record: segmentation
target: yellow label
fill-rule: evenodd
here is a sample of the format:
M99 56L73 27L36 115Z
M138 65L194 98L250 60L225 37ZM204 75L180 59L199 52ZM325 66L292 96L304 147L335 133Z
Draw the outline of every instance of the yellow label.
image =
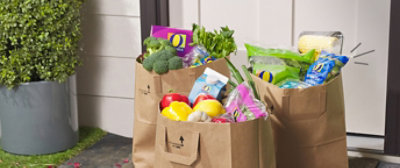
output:
M184 34L180 34L168 33L168 39L171 43L173 47L177 48L181 48L181 49L185 48L186 44L186 35Z
M322 69L324 65L323 63L320 63L316 65L313 69L314 71L321 72Z

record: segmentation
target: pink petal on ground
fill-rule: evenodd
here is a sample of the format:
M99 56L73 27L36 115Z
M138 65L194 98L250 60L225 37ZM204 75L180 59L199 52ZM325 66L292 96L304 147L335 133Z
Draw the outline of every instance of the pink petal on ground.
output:
M74 168L80 168L80 163L76 162L74 164Z
M121 168L121 164L117 163L114 165L118 168Z
M129 161L129 159L127 158L123 160L123 163L128 163Z

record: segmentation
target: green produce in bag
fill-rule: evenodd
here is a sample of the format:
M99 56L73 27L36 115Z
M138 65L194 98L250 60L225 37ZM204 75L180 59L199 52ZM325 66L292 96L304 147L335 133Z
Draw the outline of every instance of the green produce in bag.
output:
M272 65L285 65L290 67L294 67L300 69L299 75L300 79L304 79L305 74L306 74L309 67L314 61L314 54L315 50L311 50L308 52L304 54L300 54L289 50L281 49L267 49L255 46L249 44L245 44L246 50L247 48L248 57L249 61L252 66L257 63L261 64Z
M258 63L256 63L252 65L253 73L255 75L267 82L274 84L276 84L283 80L288 79L295 79L299 80L300 76L299 78L300 69L295 67L291 67L286 65L270 65Z
M284 59L294 60L300 62L311 64L314 62L314 55L315 49L311 50L304 54L299 54L299 53L284 49L272 49L274 48L267 49L260 47L254 46L249 44L245 44L246 50L247 48L248 58L249 58L253 56L270 56L279 58Z

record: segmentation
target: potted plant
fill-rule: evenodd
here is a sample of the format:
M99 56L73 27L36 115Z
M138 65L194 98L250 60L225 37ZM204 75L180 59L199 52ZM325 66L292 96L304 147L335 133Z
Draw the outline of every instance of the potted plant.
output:
M83 0L0 0L0 118L1 134L0 145L2 149L11 153L27 155L52 153L65 150L74 146L78 140L78 128L76 94L75 82L71 76L75 74L75 69L80 63L78 53L78 44L80 37L80 10Z

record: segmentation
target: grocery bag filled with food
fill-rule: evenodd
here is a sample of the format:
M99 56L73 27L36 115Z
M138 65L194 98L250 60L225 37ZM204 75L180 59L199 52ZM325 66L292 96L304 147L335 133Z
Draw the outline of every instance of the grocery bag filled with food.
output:
M271 122L265 106L257 97L257 93L249 74L248 82L245 82L234 66L227 60L230 69L237 80L236 84L226 76L208 68L197 79L188 95L175 93L166 94L160 102L160 115L158 116L156 136L156 162L155 167L165 168L170 167L194 167L198 168L221 167L252 167L275 168L275 156ZM231 89L226 90L226 85L232 85Z
M156 129L156 123L160 104L159 101L163 96L173 90L177 93L187 95L189 94L195 81L204 71L206 67L209 67L225 76L229 77L230 74L224 58L236 51L236 45L233 36L234 31L225 26L220 29L212 32L206 31L204 27L193 25L193 30L187 30L158 26L152 26L151 36L146 38L143 45L146 46L146 52L136 59L135 72L135 91L134 124L133 153L132 158L133 162L136 167L153 167L155 162L154 157L154 149Z
M267 106L271 111L270 119L271 118L275 144L277 167L284 168L291 168L295 167L304 168L315 168L326 167L339 168L348 167L346 143L346 133L344 115L344 104L341 68L348 62L349 58L341 55L341 49L343 38L340 32L305 32L300 35L298 47L299 51L271 48L262 48L254 45L246 44L250 66L249 68L260 98Z

